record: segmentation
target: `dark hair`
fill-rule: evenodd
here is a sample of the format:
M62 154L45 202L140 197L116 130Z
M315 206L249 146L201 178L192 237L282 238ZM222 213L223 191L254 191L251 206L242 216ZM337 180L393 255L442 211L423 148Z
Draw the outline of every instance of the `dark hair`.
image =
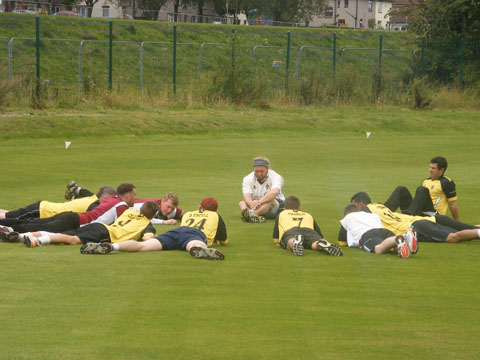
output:
M291 195L291 196L286 197L284 208L287 209L297 210L299 209L301 204L299 198L295 196Z
M140 210L140 211L146 218L151 219L156 215L159 210L159 205L155 202L151 201L147 200L149 201L145 201Z
M443 173L446 171L448 164L447 160L444 157L438 156L435 157L430 160L431 165L432 164L437 164L438 169L444 169Z
M117 193L112 187L106 186L104 186L100 188L96 195L98 199L99 198L107 195L109 196L116 195Z
M122 183L117 187L117 191L118 195L122 196L128 193L133 191L136 187L132 184L128 183Z
M346 215L353 212L358 212L359 210L358 206L355 204L351 204L353 203L349 204L344 208L344 215Z
M352 202L357 202L355 203L361 202L367 205L371 203L371 199L367 193L365 192L359 192L352 196L351 201Z

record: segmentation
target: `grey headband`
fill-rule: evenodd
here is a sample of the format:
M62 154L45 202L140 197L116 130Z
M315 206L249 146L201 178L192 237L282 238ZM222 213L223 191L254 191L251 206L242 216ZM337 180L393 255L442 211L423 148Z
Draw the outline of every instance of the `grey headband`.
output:
M253 164L253 166L260 166L269 167L269 162L263 159L254 159Z

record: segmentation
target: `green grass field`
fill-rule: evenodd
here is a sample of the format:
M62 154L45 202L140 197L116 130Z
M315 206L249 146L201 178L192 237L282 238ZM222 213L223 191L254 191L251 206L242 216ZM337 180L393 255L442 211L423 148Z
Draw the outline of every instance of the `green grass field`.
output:
M344 256L339 258L308 251L302 259L275 246L272 240L273 221L252 225L241 222L237 204L241 197L241 178L251 171L251 159L260 154L270 158L273 168L285 177L284 194L300 196L304 210L313 214L327 239L335 242L343 209L353 193L366 190L374 200L384 201L396 185L407 185L412 191L428 173L428 160L435 155L444 155L449 161L448 175L456 181L461 220L480 224L479 189L480 166L478 132L478 113L360 109L260 111L215 109L166 110L163 114L143 114L151 129L150 133L132 113L74 114L47 113L11 114L0 117L0 154L2 169L0 180L0 208L12 209L40 200L62 201L65 185L72 178L87 189L129 181L137 186L138 197L161 196L169 190L179 194L182 209L194 209L204 196L215 196L219 202L219 211L227 225L229 245L221 249L227 258L223 262L195 260L185 252L117 253L105 256L81 256L78 246L46 246L27 250L23 245L0 243L0 359L390 359L473 359L479 357L478 334L480 330L479 241L456 244L420 244L419 253L406 261L391 255L374 256L357 249L344 249ZM71 147L65 151L64 140L72 141ZM159 226L161 233L173 226ZM368 140L364 131L373 131ZM433 121L440 126L432 131ZM128 118L136 125L129 127Z

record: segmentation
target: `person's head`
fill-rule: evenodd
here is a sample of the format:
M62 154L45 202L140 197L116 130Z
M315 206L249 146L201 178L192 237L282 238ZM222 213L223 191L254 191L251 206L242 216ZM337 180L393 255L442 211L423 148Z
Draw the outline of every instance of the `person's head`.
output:
M122 183L117 187L117 191L118 195L122 200L126 202L128 206L133 207L136 196L136 188L133 184L127 183Z
M207 197L203 199L199 206L199 210L207 210L211 211L216 212L218 208L218 203L216 199L212 197Z
M163 196L160 206L160 211L161 215L166 216L170 215L175 209L178 205L179 201L177 195L173 193L169 192Z
M295 210L301 210L301 204L299 198L295 196L291 195L286 197L285 202L284 209Z
M159 210L159 206L156 202L150 201L145 201L142 206L140 210L140 213L144 215L146 218L150 219L154 218L157 214Z
M356 204L350 203L344 209L344 216L345 216L350 213L355 212L361 211L360 210Z
M369 196L366 192L359 192L354 195L353 195L351 199L351 203L357 205L357 207L361 210L363 210L366 206L367 205L371 203L371 200Z
M270 168L270 162L267 158L263 157L255 157L253 160L253 165L254 175L257 180L262 181L266 178L266 177Z
M100 202L109 197L113 195L116 195L117 193L112 187L106 186L104 186L100 188L96 195Z
M444 157L439 156L432 158L430 161L429 172L430 176L432 179L436 179L444 175L448 165L447 161Z

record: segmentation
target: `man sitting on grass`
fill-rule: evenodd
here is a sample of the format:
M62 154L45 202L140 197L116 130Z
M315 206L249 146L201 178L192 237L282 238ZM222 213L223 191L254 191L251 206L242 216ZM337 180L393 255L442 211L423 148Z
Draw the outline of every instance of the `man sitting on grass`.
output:
M224 260L224 256L219 250L212 248L207 248L216 242L226 246L228 242L225 223L217 212L218 204L216 200L211 197L206 197L200 204L197 211L188 212L184 214L180 227L141 242L133 240L126 241L119 243L87 243L81 247L81 253L86 254L106 254L113 251L134 252L176 250L187 250L193 257L198 258Z
M88 243L103 243L110 242L117 243L131 239L140 240L141 238L146 239L153 237L156 231L150 221L155 216L159 209L158 203L150 201L146 201L141 208L139 212L133 208L128 209L111 225L106 225L99 223L92 223L76 229L62 233L49 233L41 231L32 233L20 234L26 247L31 248L47 244L63 244L72 245Z
M332 256L340 256L344 254L338 245L330 243L324 239L320 229L313 217L308 213L301 211L301 207L300 200L295 196L288 196L285 201L285 209L277 216L274 228L273 235L274 241L285 249L290 250L297 256L304 256L304 248L315 250L323 251Z

